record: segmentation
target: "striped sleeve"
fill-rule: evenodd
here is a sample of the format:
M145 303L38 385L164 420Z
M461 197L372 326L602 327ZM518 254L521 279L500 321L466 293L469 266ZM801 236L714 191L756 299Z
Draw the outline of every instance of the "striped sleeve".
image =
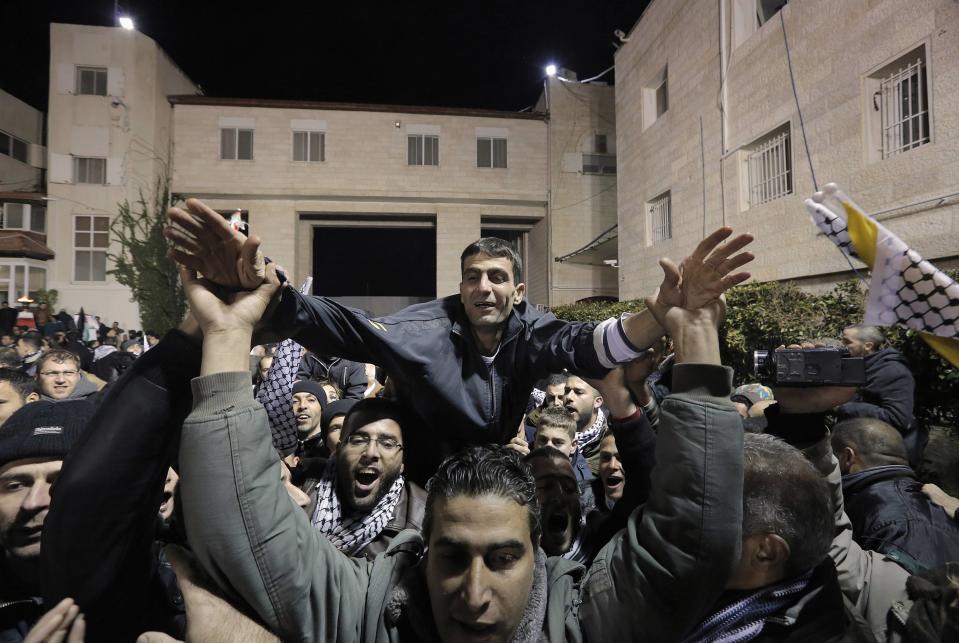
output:
M630 317L633 313L624 313L617 318L610 318L597 325L593 333L594 348L601 364L607 368L613 368L637 358L644 350L637 347L630 341L626 334L623 322Z

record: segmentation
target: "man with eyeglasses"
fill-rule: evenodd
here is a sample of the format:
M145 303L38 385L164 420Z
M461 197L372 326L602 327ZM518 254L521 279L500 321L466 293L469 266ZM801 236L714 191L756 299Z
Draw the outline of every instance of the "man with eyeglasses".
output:
M422 488L404 477L403 410L395 401L379 398L369 398L357 402L346 416L341 431L341 439L333 455L321 468L322 474L319 480L309 480L302 487L310 497L307 512L314 527L326 536L344 554L372 559L379 553L387 549L392 539L403 529L421 529L425 505L426 493Z
M89 398L98 391L97 387L82 374L77 356L67 350L57 349L46 353L37 361L37 381L42 399L52 401Z

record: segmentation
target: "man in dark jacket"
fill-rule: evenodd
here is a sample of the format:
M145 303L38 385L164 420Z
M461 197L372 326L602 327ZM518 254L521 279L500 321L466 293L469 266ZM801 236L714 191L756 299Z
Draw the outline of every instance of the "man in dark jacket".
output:
M41 555L41 544L51 503L51 487L60 472L65 457L71 450L90 420L94 408L91 403L82 400L59 403L39 402L25 405L8 419L0 432L0 641L11 643L22 641L29 629L43 613Z
M959 560L959 526L922 493L922 484L907 463L902 437L895 429L882 421L870 418L857 418L841 422L835 427L831 438L833 450L840 464L846 511L852 522L855 540L865 549L878 551L895 560L914 574L944 566L946 562Z
M842 340L852 357L861 357L865 358L866 382L852 400L839 406L836 411L839 420L857 417L875 418L892 426L901 433L904 439L910 464L917 466L920 462L928 436L916 426L913 415L915 382L908 365L900 352L890 347L884 347L885 339L880 329L874 326L859 325L846 328L843 332Z
M364 364L359 363L339 358L325 358L311 352L306 352L301 361L297 375L297 379L317 381L325 380L330 382L342 392L342 399L363 399L368 384Z
M550 313L541 313L526 301L521 259L510 243L489 236L467 246L460 256L460 294L409 307L379 320L327 298L302 295L292 287L283 287L264 326L320 354L332 355L384 367L395 384L397 396L408 404L418 429L405 435L408 446L407 474L423 483L445 457L466 444L491 443L507 444L516 434L535 383L549 374L567 369L599 379L615 366L633 359L664 334L659 324L648 310L598 323L563 322ZM263 260L258 253L259 240L231 230L222 216L195 199L187 199L186 210L171 207L167 212L172 224L164 232L176 246L172 252L176 260L222 286L255 288L263 282ZM681 277L690 280L692 301L673 303L699 306L719 296L726 289L748 278L748 273L733 272L753 259L751 253L737 253L752 241L751 235L741 235L723 244L733 231L724 227L703 240L680 267L665 261L666 284L679 284Z
M340 442L333 457L313 469L321 471L320 478L307 481L302 488L309 494L310 502L306 509L312 524L345 554L371 559L388 548L391 541L402 529L422 529L426 495L422 488L404 478L403 410L395 401L377 398L357 402L344 419Z

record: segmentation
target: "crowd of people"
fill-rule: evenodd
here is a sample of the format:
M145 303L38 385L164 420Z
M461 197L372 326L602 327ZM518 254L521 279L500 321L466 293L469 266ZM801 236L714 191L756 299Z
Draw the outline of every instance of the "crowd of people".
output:
M566 322L527 304L520 256L502 239L481 238L462 251L460 293L376 319L324 297L306 296L287 283L282 268L263 260L257 239L244 237L204 204L190 199L185 209L171 208L168 232L189 304L188 318L162 337L98 325L95 339L88 337L86 313L59 315L36 330L2 327L0 383L0 643L79 641L420 641L893 642L959 641L959 547L958 500L934 485L923 485L915 469L927 440L913 417L913 377L876 327L852 326L839 338L811 338L809 346L839 345L866 363L862 386L771 387L721 364L719 330L727 309L723 292L748 278L750 236L716 230L679 264L663 259L664 280L641 311L598 322Z

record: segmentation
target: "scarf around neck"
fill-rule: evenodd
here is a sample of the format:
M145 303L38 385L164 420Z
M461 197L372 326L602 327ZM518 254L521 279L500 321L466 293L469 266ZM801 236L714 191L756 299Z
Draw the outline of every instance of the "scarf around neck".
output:
M370 512L359 517L343 517L340 502L335 490L335 456L327 460L321 479L317 484L317 505L311 520L314 527L326 536L331 543L342 552L350 556L355 556L381 533L393 516L405 484L404 475L398 476L388 491L377 503Z

